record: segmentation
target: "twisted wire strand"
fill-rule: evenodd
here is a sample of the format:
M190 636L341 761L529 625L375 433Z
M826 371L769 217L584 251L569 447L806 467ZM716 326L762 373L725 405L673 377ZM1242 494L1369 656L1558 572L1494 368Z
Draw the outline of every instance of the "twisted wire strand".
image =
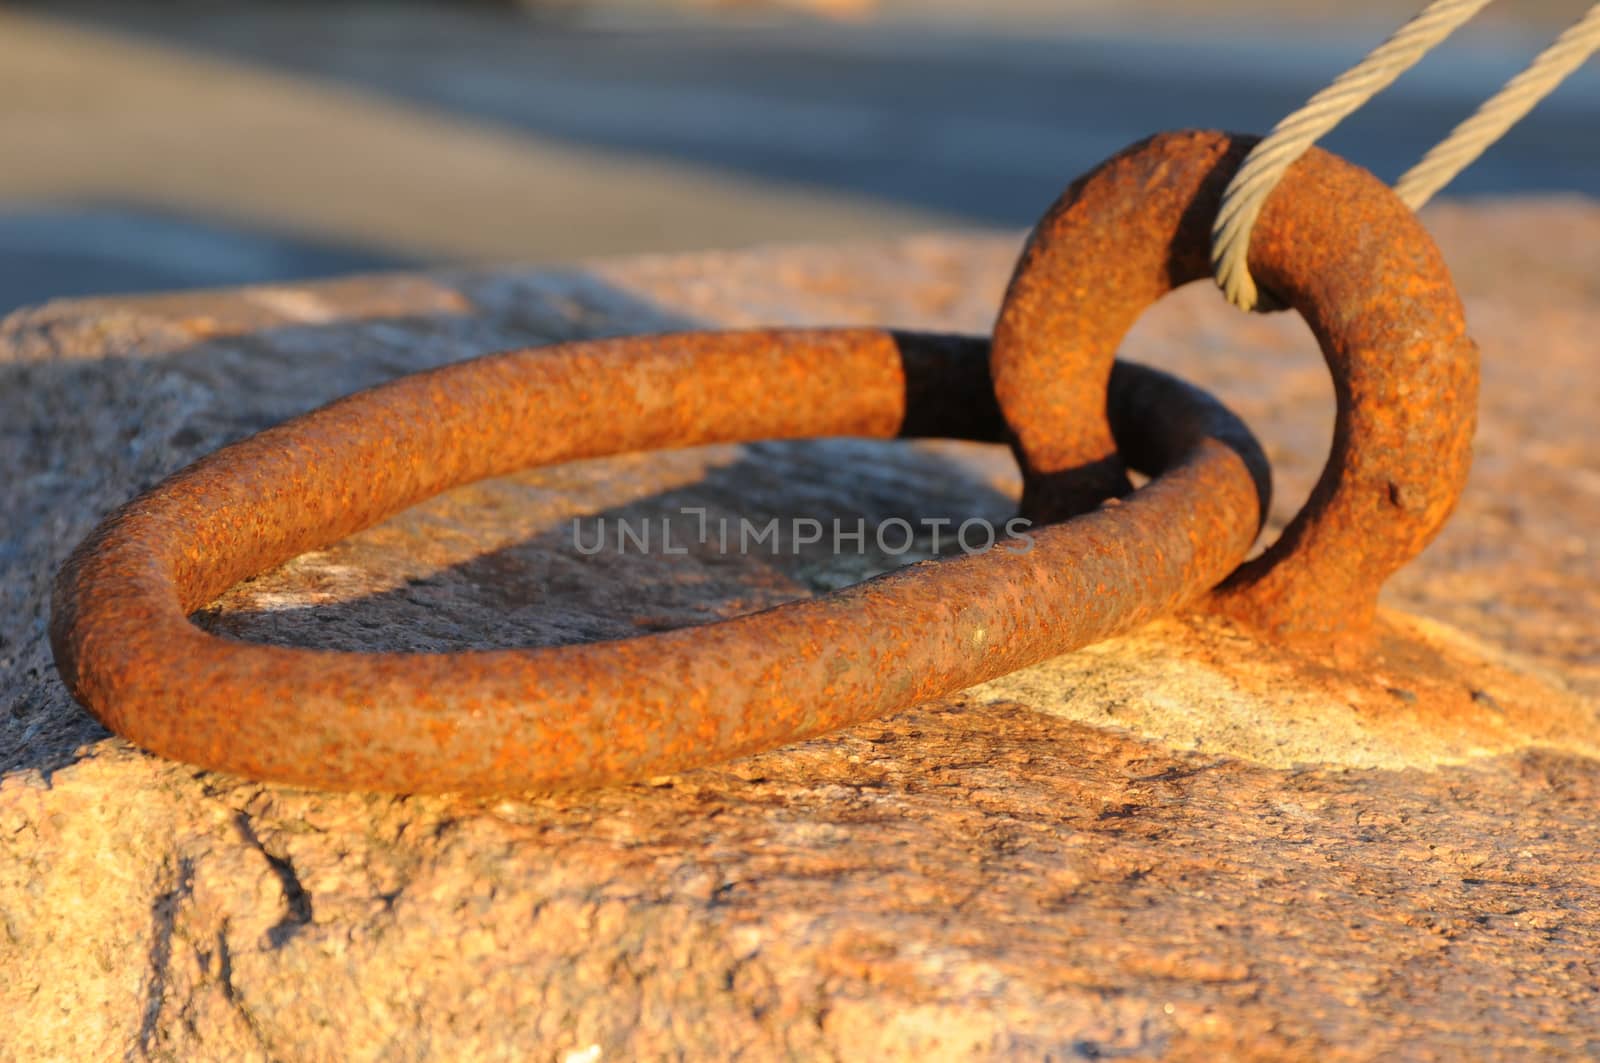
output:
M1523 71L1514 77L1397 180L1393 190L1414 210L1419 209L1562 82L1584 64L1600 47L1600 3L1594 4L1580 21L1567 29Z
M1228 185L1213 230L1211 262L1216 281L1230 301L1244 310L1255 309L1261 296L1247 266L1248 239L1268 195L1291 165L1316 141L1399 77L1446 37L1487 5L1491 0L1434 0L1360 62L1283 119L1255 146Z

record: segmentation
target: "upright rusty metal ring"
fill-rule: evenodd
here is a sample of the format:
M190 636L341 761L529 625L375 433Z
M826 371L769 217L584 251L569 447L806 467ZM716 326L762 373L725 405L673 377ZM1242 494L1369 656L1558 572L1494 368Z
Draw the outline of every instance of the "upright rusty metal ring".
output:
M1477 351L1466 333L1460 304L1438 249L1402 201L1366 171L1314 148L1290 170L1256 223L1248 262L1253 276L1308 321L1332 373L1338 413L1330 459L1307 504L1269 551L1240 570L1215 595L1214 606L1278 637L1361 643L1372 624L1381 583L1433 539L1453 508L1467 477L1478 387ZM1140 312L1176 286L1208 276L1210 229L1227 182L1256 140L1212 132L1162 134L1126 150L1073 184L1035 229L1011 284L993 336L993 385L1027 478L1024 513L1048 521L1081 512L1130 489L1110 427L1099 411L1116 348Z
M51 627L56 663L74 696L111 729L157 754L252 777L331 788L490 793L607 783L700 765L795 740L966 687L1137 625L1204 593L1245 557L1263 512L1267 464L1246 428L1204 394L1151 370L1121 365L1110 379L1119 431L1151 458L1157 478L1123 504L1033 533L1033 545L911 567L828 596L708 625L596 645L452 654L366 654L281 648L219 638L190 624L188 615L239 580L347 535L449 487L522 468L626 451L778 437L940 435L1001 441L1004 432L989 392L986 341L861 329L695 334L578 343L490 356L406 378L357 394L216 452L114 513L74 553L57 578Z

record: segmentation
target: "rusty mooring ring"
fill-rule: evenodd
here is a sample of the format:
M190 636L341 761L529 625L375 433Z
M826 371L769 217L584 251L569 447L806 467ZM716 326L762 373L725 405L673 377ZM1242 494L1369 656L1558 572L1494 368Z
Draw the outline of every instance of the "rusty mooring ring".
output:
M1329 462L1305 507L1266 554L1244 566L1215 593L1214 606L1274 636L1360 644L1371 628L1381 584L1434 537L1453 508L1467 477L1478 387L1477 351L1465 330L1462 308L1441 256L1408 207L1367 171L1314 148L1293 167L1268 202L1254 229L1248 262L1252 275L1308 321L1333 375L1338 415ZM1130 489L1109 425L1097 412L1120 340L1146 307L1180 284L1207 277L1210 230L1224 187L1256 139L1211 132L1162 134L1128 149L1073 184L1037 226L1016 270L994 332L992 363L994 388L1026 475L1024 514L1049 521L1080 512Z
M213 453L112 514L73 554L57 578L51 627L56 663L74 696L111 729L156 754L253 777L329 788L501 792L614 782L697 766L812 735L981 682L1131 627L1195 598L1234 569L1254 539L1265 504L1267 464L1246 428L1206 395L1156 371L1121 365L1110 380L1118 430L1155 462L1156 479L1121 505L1033 532L1033 545L910 567L831 595L713 624L596 645L447 654L368 654L281 648L220 638L191 625L187 615L239 580L347 535L451 486L521 468L625 451L766 438L840 435L1005 438L989 389L986 341L861 329L693 334L586 342L490 356L394 381L342 400Z

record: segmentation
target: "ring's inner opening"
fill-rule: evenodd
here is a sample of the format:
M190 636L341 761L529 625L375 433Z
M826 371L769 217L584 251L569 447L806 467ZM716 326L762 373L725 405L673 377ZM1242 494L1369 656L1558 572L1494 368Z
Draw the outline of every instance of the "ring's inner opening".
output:
M714 621L822 594L914 562L992 549L1013 531L1021 478L1004 446L945 441L892 442L828 439L715 446L629 455L533 470L448 491L349 538L237 585L193 617L217 635L289 646L372 652L439 652L560 645L622 638Z
M1244 314L1228 304L1210 281L1192 283L1160 300L1139 318L1120 350L1118 356L1168 371L1209 392L1245 421L1264 449L1272 468L1272 503L1265 528L1250 556L1256 556L1273 543L1304 504L1328 460L1332 442L1335 402L1331 380L1313 335L1299 315L1291 311L1268 314Z

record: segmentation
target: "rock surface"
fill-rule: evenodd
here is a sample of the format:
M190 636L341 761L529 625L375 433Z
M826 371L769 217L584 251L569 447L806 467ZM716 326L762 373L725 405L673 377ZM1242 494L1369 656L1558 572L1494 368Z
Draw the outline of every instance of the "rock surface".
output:
M50 573L106 509L219 444L385 377L501 348L592 335L714 324L874 322L985 331L1018 246L1015 237L927 238L886 246L643 259L558 274L482 271L50 306L13 315L0 330L0 455L10 506L0 538L0 952L1 1058L347 1059L910 1058L1585 1058L1600 1052L1600 761L1596 757L1600 589L1600 439L1593 430L1593 337L1600 332L1600 207L1555 202L1446 207L1431 213L1484 353L1484 402L1474 480L1453 525L1390 589L1388 603L1510 650L1574 694L1549 693L1551 729L1506 710L1488 689L1475 720L1432 718L1424 701L1290 708L1228 686L1226 629L1180 619L879 722L723 766L606 791L494 801L321 794L247 782L157 760L103 735L54 678L44 634ZM1018 485L998 448L826 441L711 448L532 472L460 490L233 590L198 619L219 632L292 645L429 649L583 641L693 623L827 590L896 563L883 556L578 555L569 540L571 517L668 515L694 505L718 515L1007 516ZM1297 319L1240 316L1197 287L1142 320L1126 351L1211 387L1253 423L1275 461L1278 527L1310 489L1330 438L1331 388Z

